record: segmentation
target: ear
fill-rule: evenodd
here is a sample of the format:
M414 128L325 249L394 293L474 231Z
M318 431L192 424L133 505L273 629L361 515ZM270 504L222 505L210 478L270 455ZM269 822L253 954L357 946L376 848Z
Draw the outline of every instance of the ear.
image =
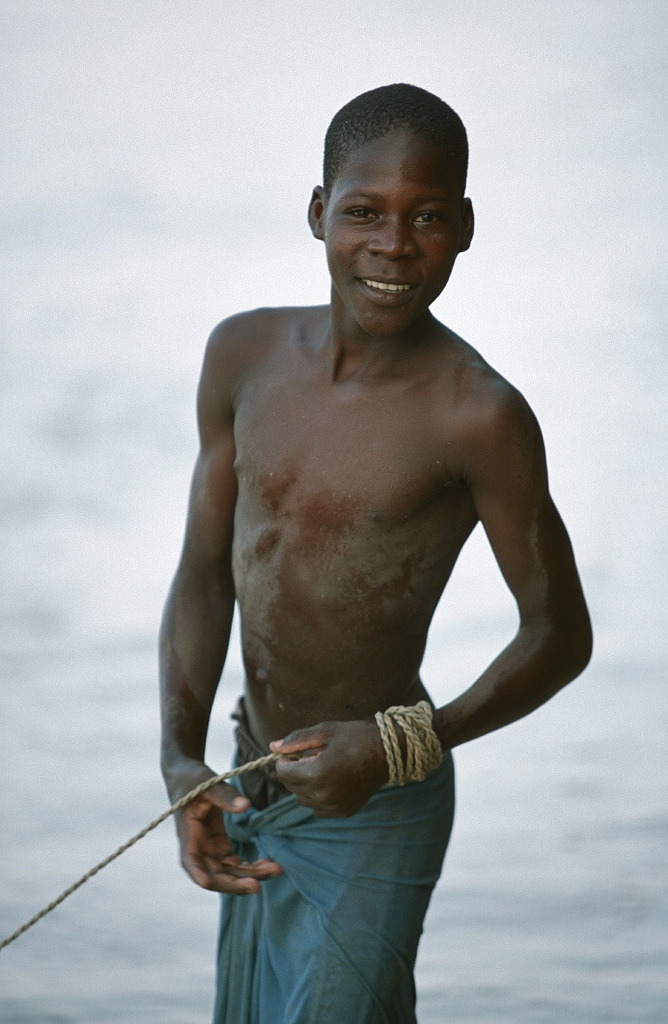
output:
M311 231L315 238L320 240L324 240L324 215L326 203L324 187L318 185L313 191L308 209L308 220Z
M463 200L462 219L462 243L460 248L460 252L467 251L471 244L474 233L474 213L471 200L465 197Z

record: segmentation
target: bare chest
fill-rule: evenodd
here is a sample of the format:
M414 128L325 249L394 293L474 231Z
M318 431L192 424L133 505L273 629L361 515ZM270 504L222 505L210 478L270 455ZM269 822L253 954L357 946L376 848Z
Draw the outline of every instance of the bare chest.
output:
M318 388L304 382L265 380L238 403L235 424L236 471L238 490L234 529L233 570L244 626L244 647L247 670L252 676L254 666L281 665L291 679L302 664L327 664L348 679L360 671L363 651L387 652L384 678L394 663L402 678L412 679L417 671L431 615L475 518L467 488L449 478L443 455L429 429L428 418L414 395L401 388L376 390ZM370 679L369 665L362 674Z
M239 498L248 512L260 517L297 519L304 531L345 531L368 524L396 525L410 521L454 482L449 479L445 461L430 433L416 396L394 392L365 392L354 389L299 388L289 381L267 383L239 407L235 426L236 464Z

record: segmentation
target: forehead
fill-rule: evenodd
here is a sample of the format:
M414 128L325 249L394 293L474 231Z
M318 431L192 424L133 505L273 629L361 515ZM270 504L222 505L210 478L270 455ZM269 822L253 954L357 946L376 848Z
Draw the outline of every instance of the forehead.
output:
M358 146L351 151L338 170L331 189L332 195L365 190L383 191L395 187L399 182L403 187L414 188L421 192L425 190L442 192L450 196L454 192L460 194L455 169L447 151L436 142L432 142L423 136L404 130L396 130Z

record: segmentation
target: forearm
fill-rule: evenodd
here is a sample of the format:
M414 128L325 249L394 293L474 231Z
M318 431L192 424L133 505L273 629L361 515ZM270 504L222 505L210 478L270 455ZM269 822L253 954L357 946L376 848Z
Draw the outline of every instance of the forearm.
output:
M231 579L197 580L185 571L179 570L172 586L164 611L160 634L161 759L163 775L171 796L180 795L178 791L188 785L193 773L204 760L207 732L213 702L227 653L235 599Z
M525 716L545 703L585 668L591 653L591 635L588 617L585 610L575 621L559 628L547 621L521 626L516 636L471 687L452 702L437 710L434 715L434 728L444 748L449 749L498 729Z

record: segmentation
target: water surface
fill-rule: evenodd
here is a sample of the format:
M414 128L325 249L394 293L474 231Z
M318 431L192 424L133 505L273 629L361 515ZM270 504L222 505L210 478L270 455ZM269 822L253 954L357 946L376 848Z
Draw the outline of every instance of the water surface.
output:
M322 131L336 108L358 90L392 80L416 81L446 96L469 125L478 234L435 311L523 390L544 426L555 498L571 531L596 628L597 654L584 676L529 719L457 751L458 811L450 852L429 913L418 966L420 1024L648 1024L665 1020L665 544L665 365L660 288L660 7L649 2L506 9L504 5L342 3L317 15L303 2L277 21L273 5L86 5L66 1L53 8L27 3L2 13L5 78L0 351L0 716L1 730L0 933L6 935L166 806L157 766L156 636L161 607L178 555L195 442L194 395L204 339L217 320L240 307L325 301L328 283L321 250L308 235L303 211L318 177ZM178 868L172 824L166 823L0 955L0 1020L17 1024L99 1024L140 1021L203 1024L210 1018L217 899L193 886ZM436 701L446 701L467 685L514 633L516 614L479 530L458 564L431 631L424 675ZM234 641L212 724L209 761L223 770L231 757L229 711L240 686L240 657ZM308 62L326 40L336 59Z

